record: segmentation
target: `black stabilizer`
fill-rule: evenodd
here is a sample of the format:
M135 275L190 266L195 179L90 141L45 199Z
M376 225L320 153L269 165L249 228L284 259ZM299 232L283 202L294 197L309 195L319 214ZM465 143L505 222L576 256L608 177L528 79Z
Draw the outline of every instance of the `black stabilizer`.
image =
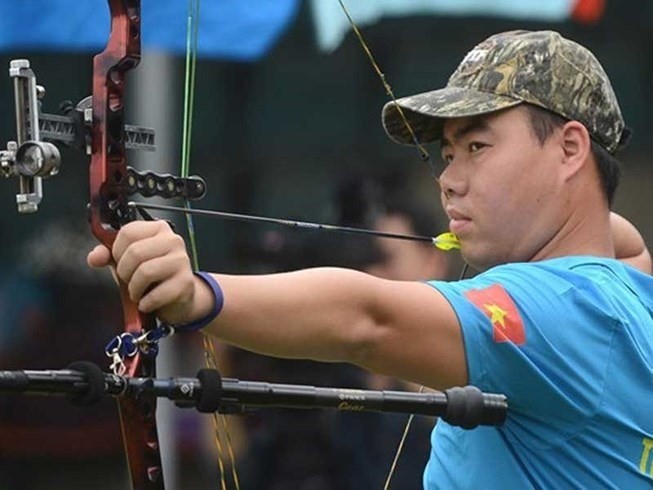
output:
M483 393L477 388L473 386L467 386L463 388L455 387L444 391L448 401L446 413L442 418L447 422L453 425L466 429L472 429L476 427L483 421L484 409L484 404Z
M196 407L199 412L204 413L212 413L217 411L220 407L222 396L222 378L218 370L205 368L200 370L197 374L197 377L201 387L201 391L197 401Z
M22 371L0 371L0 383L3 389L9 392L23 392L29 390L29 377Z
M96 364L85 361L76 361L68 366L69 370L81 372L85 376L85 380L88 384L87 389L79 393L73 394L68 394L66 397L70 402L76 405L83 406L91 405L99 402L105 392L105 376L101 369Z

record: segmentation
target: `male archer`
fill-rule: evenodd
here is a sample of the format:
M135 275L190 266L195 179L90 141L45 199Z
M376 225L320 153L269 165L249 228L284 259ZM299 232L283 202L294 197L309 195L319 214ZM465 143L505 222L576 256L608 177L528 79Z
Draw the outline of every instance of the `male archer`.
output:
M554 32L515 31L494 35L477 45L456 69L445 88L398 100L420 142L440 141L445 167L438 180L451 231L460 237L463 258L482 273L470 280L419 282L385 280L351 270L323 268L259 276L193 274L183 241L163 222L134 222L122 228L111 251L99 245L89 256L91 266L115 265L117 275L128 284L130 294L143 312L155 312L162 320L203 329L233 345L274 356L348 362L437 389L473 383L484 391L506 393L511 406L504 426L465 431L439 421L431 439L433 449L424 474L424 488L652 488L653 476L650 448L653 432L653 286L650 256L637 232L609 211L620 175L615 154L628 135L608 76L590 51ZM414 143L394 104L388 104L383 110L383 125L392 139L405 145ZM638 269L614 258L626 256Z

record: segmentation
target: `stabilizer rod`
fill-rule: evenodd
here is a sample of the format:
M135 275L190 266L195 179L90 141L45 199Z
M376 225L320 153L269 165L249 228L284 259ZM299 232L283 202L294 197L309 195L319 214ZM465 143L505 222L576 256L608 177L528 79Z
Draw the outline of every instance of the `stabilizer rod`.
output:
M440 417L448 423L470 429L480 425L500 425L505 421L508 405L504 395L484 393L474 387L452 388L443 392L422 392L380 391L243 381L231 378L222 378L217 370L202 369L196 378L128 378L102 372L97 365L90 363L73 363L74 369L37 371L33 370L11 371L0 371L0 392L45 395L67 395L71 401L80 404L92 404L103 396L124 397L164 397L174 401L181 408L191 407L203 412L233 412L236 408L253 407L322 408L357 412L372 411L421 414Z

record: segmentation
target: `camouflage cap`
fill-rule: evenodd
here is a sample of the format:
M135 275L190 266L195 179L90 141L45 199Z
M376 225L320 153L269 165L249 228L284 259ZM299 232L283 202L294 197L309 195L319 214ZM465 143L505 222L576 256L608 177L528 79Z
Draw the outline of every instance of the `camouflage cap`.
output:
M594 139L612 153L619 147L625 126L617 100L608 77L599 62L589 50L553 31L512 31L494 35L479 44L468 53L450 78L445 88L404 98L397 100L420 144L440 140L444 119L480 115L511 107L526 102L549 110L569 120L575 120L584 124ZM392 139L401 144L415 144L393 101L383 107L382 117L385 130Z

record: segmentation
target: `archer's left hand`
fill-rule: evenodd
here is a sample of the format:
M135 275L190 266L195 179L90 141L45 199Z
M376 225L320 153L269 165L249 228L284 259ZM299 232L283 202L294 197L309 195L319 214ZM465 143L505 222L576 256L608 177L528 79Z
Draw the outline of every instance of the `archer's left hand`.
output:
M131 300L138 304L138 309L144 313L154 313L163 321L175 324L189 323L205 316L211 311L213 298L207 285L193 274L190 261L183 238L175 233L165 221L137 221L125 225L119 232L111 250L102 245L98 245L88 254L87 261L90 266L95 268L113 266L118 279L126 286Z

